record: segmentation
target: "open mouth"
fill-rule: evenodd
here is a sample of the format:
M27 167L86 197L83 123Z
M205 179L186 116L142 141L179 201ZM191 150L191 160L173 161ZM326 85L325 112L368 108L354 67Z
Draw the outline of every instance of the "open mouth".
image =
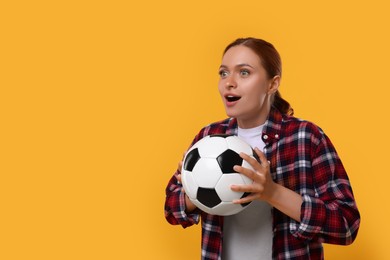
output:
M233 102L237 101L242 97L229 95L225 97L228 102Z

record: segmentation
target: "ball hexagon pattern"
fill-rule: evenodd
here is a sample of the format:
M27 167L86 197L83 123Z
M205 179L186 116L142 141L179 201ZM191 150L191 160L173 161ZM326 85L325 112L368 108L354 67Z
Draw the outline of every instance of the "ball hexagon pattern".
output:
M234 184L251 184L252 180L233 170L234 165L240 165L247 168L252 167L238 155L241 151L258 160L257 156L249 144L245 142L238 137L233 135L210 135L203 138L193 145L187 152L183 161L182 174L182 182L184 190L192 202L200 209L210 214L225 216L235 214L246 208L250 204L233 204L232 201L249 195L249 193L231 191L230 185Z

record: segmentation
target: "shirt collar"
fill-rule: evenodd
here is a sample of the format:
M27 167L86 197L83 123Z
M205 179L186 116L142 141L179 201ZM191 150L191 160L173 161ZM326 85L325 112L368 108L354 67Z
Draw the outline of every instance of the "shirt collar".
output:
M281 126L283 120L283 116L279 110L272 106L269 114L264 126L262 135L262 139L266 145L270 144L277 141L281 138L280 134ZM238 131L238 127L237 120L236 118L230 118L227 129L226 134L228 134L237 135Z
M262 138L265 144L267 145L274 142L278 141L281 137L281 127L283 119L283 116L281 112L277 109L273 107L272 106L268 117L268 118L265 123L263 130Z

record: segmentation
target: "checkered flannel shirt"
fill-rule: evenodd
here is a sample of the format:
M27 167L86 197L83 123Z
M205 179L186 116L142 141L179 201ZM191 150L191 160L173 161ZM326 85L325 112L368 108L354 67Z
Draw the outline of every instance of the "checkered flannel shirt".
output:
M303 199L301 210L300 223L273 208L273 259L324 259L322 243L327 243L344 245L351 244L357 235L360 223L360 215L355 202L351 186L345 170L331 142L321 129L312 123L282 114L273 107L263 129L262 138L266 145L264 151L267 158L271 163L271 173L274 181L300 194ZM179 168L169 181L166 189L165 216L168 222L175 225L179 224L185 228L195 224L202 223L202 234L201 259L221 260L223 232L223 217L212 215L196 210L190 213L185 213L185 199L181 183L178 182L175 176L181 172ZM237 134L237 119L229 118L222 121L205 126L195 138L191 145L205 136L213 134Z

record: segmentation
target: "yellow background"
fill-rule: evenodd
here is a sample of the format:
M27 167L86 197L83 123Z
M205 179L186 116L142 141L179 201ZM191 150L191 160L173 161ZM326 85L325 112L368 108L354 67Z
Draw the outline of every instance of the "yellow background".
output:
M178 226L170 226L163 216L164 189L178 162L194 136L203 125L226 117L217 92L218 68L223 48L237 37L248 36L263 38L273 43L282 55L284 70L281 92L294 107L297 116L312 121L322 127L334 143L348 171L362 217L361 229L354 244L347 247L326 245L326 259L390 259L389 244L389 152L389 45L389 4L385 1L228 1L38 1L3 1L0 5L0 120L1 124L0 189L0 259L199 259L200 237L199 226L184 230Z

